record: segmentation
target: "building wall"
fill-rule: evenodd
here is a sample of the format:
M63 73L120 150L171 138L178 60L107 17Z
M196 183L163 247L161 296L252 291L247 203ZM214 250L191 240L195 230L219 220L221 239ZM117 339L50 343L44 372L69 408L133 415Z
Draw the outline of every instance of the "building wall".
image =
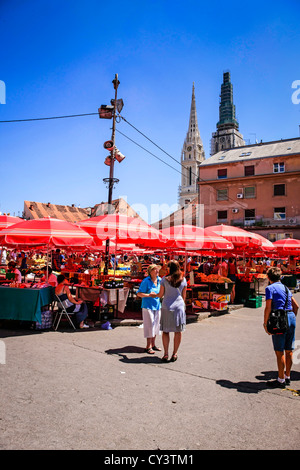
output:
M295 155L251 159L246 157L239 161L200 166L200 203L204 205L204 225L209 226L221 223L240 226L260 233L265 236L276 233L276 238L280 238L283 233L291 233L294 238L300 238L300 155ZM218 170L227 170L227 178L218 177ZM274 173L274 163L280 169L284 163L284 172ZM227 211L227 219L223 214L219 211ZM285 213L278 210L285 207ZM250 175L245 177L245 170ZM256 212L249 213L249 209ZM274 239L274 234L269 237ZM238 194L244 196L238 198ZM254 175L251 174L254 169Z

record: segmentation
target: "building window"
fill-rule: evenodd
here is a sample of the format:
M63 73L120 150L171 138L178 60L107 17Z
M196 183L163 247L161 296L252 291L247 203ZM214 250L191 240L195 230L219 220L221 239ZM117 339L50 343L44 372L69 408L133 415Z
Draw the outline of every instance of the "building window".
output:
M255 209L245 209L245 221L254 221L255 219Z
M291 233L278 233L277 236L277 240L280 240L289 238L293 238L293 234Z
M245 166L244 169L244 176L253 176L255 173L254 169L254 165L248 165L250 166Z
M193 185L192 184L192 169L190 166L189 171L189 186Z
M274 163L273 166L273 173L281 173L285 171L285 164L284 162L280 162L278 163Z
M275 184L274 187L274 191L273 195L276 196L284 196L285 194L285 184Z
M227 169L219 169L218 172L218 179L222 179L227 178Z
M223 210L225 211L217 211L217 219L218 223L220 221L226 221L227 219L227 210Z
M221 190L217 190L217 200L220 201L224 200L228 200L228 189L219 189Z
M244 190L244 198L255 198L256 193L255 188L255 186L248 186L250 187L245 187Z
M274 220L285 220L286 218L286 211L285 207L276 207L278 208L274 208Z

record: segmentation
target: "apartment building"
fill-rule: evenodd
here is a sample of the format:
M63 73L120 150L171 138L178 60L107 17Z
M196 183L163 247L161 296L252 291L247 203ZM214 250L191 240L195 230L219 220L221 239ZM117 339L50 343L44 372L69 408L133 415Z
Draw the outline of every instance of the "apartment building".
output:
M204 205L204 226L223 224L238 226L259 233L272 241L286 237L300 239L300 138L294 138L222 150L216 153L201 163L199 170L199 202Z

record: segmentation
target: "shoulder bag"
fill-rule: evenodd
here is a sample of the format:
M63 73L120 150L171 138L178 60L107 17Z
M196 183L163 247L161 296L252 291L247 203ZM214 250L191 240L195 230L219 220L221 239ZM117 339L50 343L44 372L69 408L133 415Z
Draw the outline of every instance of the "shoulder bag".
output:
M286 294L286 298L285 305L283 309L276 309L276 310L272 308L269 318L267 322L267 330L270 334L274 335L283 334L288 330L288 319L287 312L288 294L288 290L286 286L284 286L285 288Z

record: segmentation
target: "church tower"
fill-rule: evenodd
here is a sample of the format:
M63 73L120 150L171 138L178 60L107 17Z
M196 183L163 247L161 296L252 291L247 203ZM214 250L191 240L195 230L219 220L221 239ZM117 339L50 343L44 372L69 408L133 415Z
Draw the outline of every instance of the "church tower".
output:
M221 90L219 112L219 121L217 124L217 131L212 134L211 145L211 156L218 152L225 149L229 149L246 145L245 144L242 134L240 134L238 121L236 120L235 107L233 103L233 87L230 78L230 72L225 72L223 75L223 83L221 86Z
M198 193L197 182L199 171L199 167L201 163L205 159L205 155L203 145L198 126L195 96L195 88L193 83L191 107L190 111L189 126L182 150L181 155L181 185L179 188L179 205L184 206L188 204L197 197Z

